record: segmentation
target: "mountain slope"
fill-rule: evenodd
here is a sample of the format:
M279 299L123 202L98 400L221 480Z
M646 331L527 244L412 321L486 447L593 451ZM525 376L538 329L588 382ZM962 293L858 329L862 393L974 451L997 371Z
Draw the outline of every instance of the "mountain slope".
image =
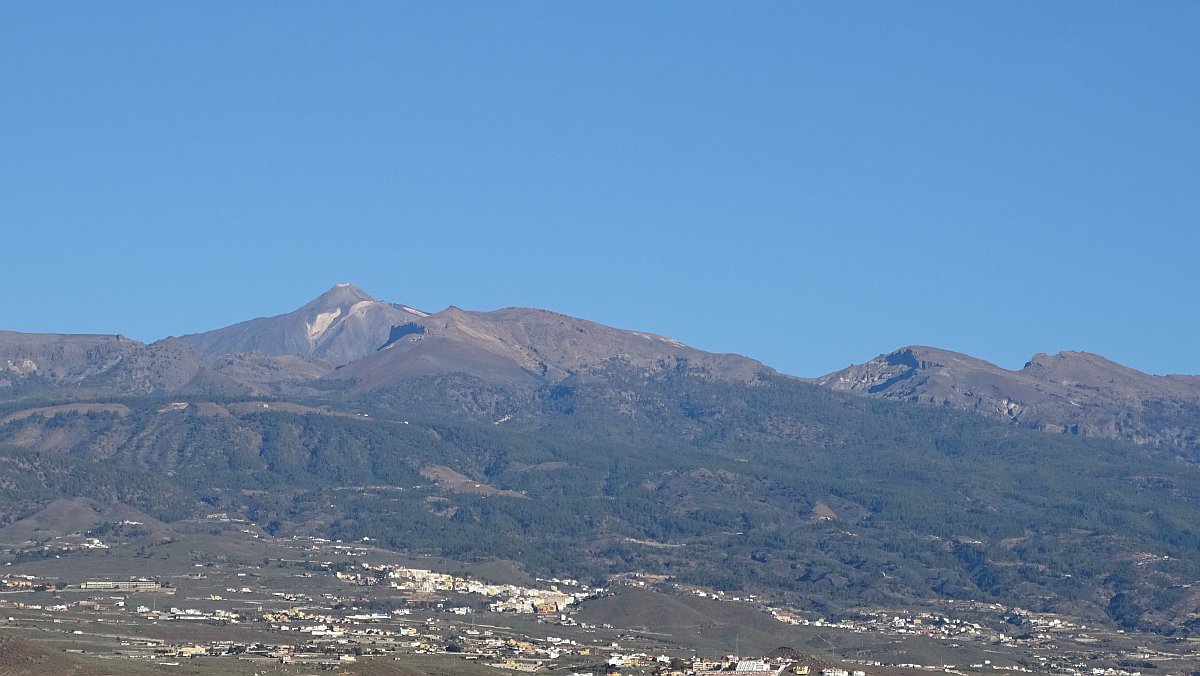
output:
M969 356L929 347L909 346L820 378L815 382L828 388L876 397L938 404L1009 419L1020 425L1044 431L1122 439L1168 452L1182 453L1194 459L1200 444L1200 376L1152 376L1092 354L1077 351L1035 355L1021 370L1011 371Z
M148 345L116 337L1 334L0 349L13 386L0 390L0 526L19 522L61 498L88 498L100 505L125 504L172 525L219 511L237 514L273 533L308 533L346 540L371 539L409 552L521 561L533 573L591 577L645 571L708 587L764 591L824 614L857 605L943 598L989 599L1166 631L1200 630L1188 587L1200 573L1200 466L1146 449L1187 453L1197 428L1195 378L1148 376L1085 353L1038 356L1019 372L935 348L907 348L812 383L778 374L750 358L702 352L663 338L528 308L471 313L454 307L432 315L374 300L355 287L338 286L293 313ZM1083 438L1107 434L1141 442ZM1076 433L1045 435L1022 427ZM993 414L1015 425L957 409Z
M276 356L295 356L326 361L335 365L342 365L377 351L388 342L392 328L420 319L425 314L404 306L377 301L353 284L339 284L295 311L281 315L254 319L228 327L203 333L187 335L180 338L199 352L209 356L243 353L259 353Z
M527 308L510 308L489 312L472 312L453 307L431 315L405 306L378 301L351 284L336 286L296 311L272 317L256 319L204 333L184 336L180 339L207 357L251 353L325 361L339 368L330 381L350 382L357 391L369 391L398 384L408 378L459 373L490 383L518 387L557 381L615 358L644 369L684 368L702 371L718 378L749 381L772 371L755 360L740 356L706 353L661 336L613 328L552 312Z
M1200 574L1200 466L1154 457L1132 444L1034 432L955 410L850 396L778 375L748 384L678 370L647 371L614 361L597 374L538 388L504 419L473 418L437 404L439 381L410 380L413 396L434 405L359 412L377 396L347 402L211 401L183 397L135 402L123 409L80 411L78 406L9 414L0 428L0 511L0 525L31 515L53 499L84 496L104 505L119 501L168 523L217 511L241 515L273 533L309 533L350 541L366 537L407 551L474 560L497 557L521 561L533 574L593 578L629 572L663 573L682 583L774 594L823 613L852 606L937 598L982 599L1078 614L1101 620L1117 592L1146 599L1136 614L1123 613L1120 621L1178 630L1194 618L1180 591Z
M386 348L338 371L330 378L353 381L359 391L378 389L412 376L463 373L490 383L503 383L517 386L557 382L574 374L601 367L612 358L643 370L686 368L703 372L715 378L749 382L773 371L756 361L742 356L703 352L662 336L618 329L548 311L526 308L509 308L491 312L469 312L453 307L397 328Z
M169 338L136 348L127 353L117 362L102 372L94 375L87 380L85 384L109 388L124 393L137 395L178 390L193 380L205 368L205 360L188 345L175 338Z
M85 378L105 371L121 361L124 356L141 348L143 344L120 335L89 335L37 334L0 331L0 388L31 380L53 383L77 383Z

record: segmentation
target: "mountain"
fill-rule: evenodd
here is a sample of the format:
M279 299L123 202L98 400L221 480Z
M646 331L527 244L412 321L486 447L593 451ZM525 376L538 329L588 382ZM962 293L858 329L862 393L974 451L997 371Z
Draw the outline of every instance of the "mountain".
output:
M418 406L421 388L438 381L437 400L483 416L532 401L539 389L560 384L560 395L573 394L577 384L622 365L644 375L679 369L719 380L752 384L779 374L751 358L700 351L659 335L617 329L549 311L516 307L477 313L452 307L433 314L376 299L353 284L339 284L294 311L197 334L145 344L121 336L0 333L0 389L32 395L48 387L126 395L173 394L217 397L262 396L313 397L329 391L347 392L353 398L376 396L390 405ZM1157 451L1200 461L1200 376L1152 376L1087 353L1038 354L1020 370L1010 371L974 357L931 347L909 346L817 379L818 386L880 398L929 403L998 417L1040 431L1127 440Z
M179 338L168 338L148 344L120 336L44 334L0 333L0 400L24 397L68 397L75 399L102 396L132 396L174 394L206 394L210 396L241 396L295 393L333 370L328 364L289 356L278 356L250 353L205 357Z
M205 360L185 343L175 338L169 338L147 345L140 345L124 354L109 367L90 376L83 384L102 387L129 394L148 394L156 392L176 391L193 381L205 366Z
M909 346L819 378L816 383L831 389L882 398L928 403L982 413L1038 430L1084 436L1122 439L1165 452L1183 454L1195 461L1200 449L1200 377L1175 375L1163 376L1149 375L1084 351L1036 355L1021 369L1013 372L974 357L930 347Z
M454 376L521 392L584 374L614 359L644 370L689 369L717 378L749 382L775 372L749 357L703 352L662 336L616 329L549 311L512 307L491 312L471 312L452 307L434 314L375 299L353 284L339 284L292 312L248 321L212 331L161 340L148 345L119 336L0 333L0 388L21 385L25 393L64 387L126 395L167 394L205 394L218 397L261 395L311 396L320 390L349 388L358 393L400 387L413 378Z
M487 382L514 385L535 385L555 382L600 367L610 360L618 360L641 370L675 369L680 368L699 370L715 378L749 382L773 370L752 359L736 355L707 353L654 334L622 330L548 311L526 308L508 308L491 312L469 312L453 307L392 329L392 338L382 350L342 369L330 378L352 381L359 391L378 389L412 376L463 373Z
M0 333L0 531L26 544L132 509L180 534L208 530L207 514L225 513L278 535L302 533L348 541L368 538L409 553L518 561L530 574L603 580L612 575L651 573L685 584L763 594L829 616L858 607L940 599L983 600L1181 635L1200 633L1200 594L1190 587L1200 575L1200 467L1195 449L1197 377L1149 376L1086 353L1039 355L1018 372L945 350L912 346L812 382L783 375L747 357L706 353L661 336L622 330L543 310L517 307L476 313L454 307L432 314L373 299L359 288L340 284L293 312L148 345L121 337Z
M610 359L621 359L640 368L701 368L715 377L750 381L770 369L747 357L706 353L661 336L617 329L547 311L527 308L510 308L489 312L472 312L453 307L431 315L406 306L379 301L351 284L340 284L295 311L273 317L256 319L205 333L183 336L181 340L208 357L235 354L289 356L330 364L340 369L329 380L349 383L360 392L392 386L411 377L460 373L491 383L520 386L558 381Z
M208 357L241 353L258 353L274 356L293 356L324 361L340 366L377 351L389 342L392 329L425 317L425 313L405 306L378 301L352 284L339 284L295 311L271 317L253 319L228 327L203 333L182 336L181 340Z
M85 498L101 505L125 504L183 533L205 528L205 514L226 513L278 535L305 534L353 542L366 538L407 552L474 561L498 558L519 561L531 575L595 580L635 572L666 576L680 583L763 595L828 616L861 606L947 599L982 600L1168 632L1200 630L1191 583L1200 572L1200 465L1157 457L1130 443L1041 433L953 409L865 398L770 374L751 382L717 379L700 370L639 368L615 359L589 372L509 397L482 414L449 396L463 381L421 376L404 381L405 400L390 392L331 390L303 399L183 395L33 406L6 400L0 429L0 528L13 523L22 540L54 535L25 526L34 522L70 528L76 517L50 506L55 500ZM1111 606L1118 593L1139 600L1135 607ZM489 391L475 382L476 397Z
M20 382L32 380L55 383L77 383L88 377L105 371L121 361L123 357L140 348L143 344L120 335L81 335L35 334L0 331L0 388L9 387Z

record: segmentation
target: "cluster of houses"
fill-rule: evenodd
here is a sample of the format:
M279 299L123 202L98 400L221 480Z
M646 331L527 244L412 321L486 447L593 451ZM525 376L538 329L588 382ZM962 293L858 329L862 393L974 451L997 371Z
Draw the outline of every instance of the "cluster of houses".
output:
M788 611L775 608L767 609L774 618L787 624L834 628L859 633L868 632L901 636L912 635L945 640L962 640L999 644L1053 647L1052 642L1065 636L1087 643L1090 637L1083 632L1087 627L1059 616L980 602L946 602L961 604L973 617L983 618L990 614L996 619L990 627L985 622L965 620L934 611L864 611L851 618L834 621L823 619L808 619ZM1006 668L1020 670L1016 666Z
M302 589L330 591L315 599L295 589L271 590L252 568L235 576L257 578L254 589L234 582L225 599L213 593L230 582L205 583L196 598L175 594L175 583L187 591L190 583L140 579L112 580L92 579L70 587L26 574L0 575L0 588L14 593L0 599L0 606L57 613L78 610L111 614L88 621L137 624L130 614L156 621L226 624L260 621L280 633L279 645L226 643L127 646L139 656L156 660L231 655L251 660L313 662L328 665L369 655L401 657L413 653L451 653L486 665L517 671L576 668L593 669L607 673L653 672L665 676L784 676L867 676L863 671L819 667L782 659L732 657L688 662L639 650L656 650L651 643L620 634L621 647L605 638L588 645L571 640L476 625L475 611L537 614L536 622L513 619L514 624L549 628L553 624L597 628L575 622L568 610L584 600L608 593L607 589L585 585L570 579L537 579L532 586L501 584L401 565L364 563L360 560L338 562L288 561ZM940 639L1031 645L1068 638L1083 639L1085 627L1060 617L989 604L938 606L936 610L876 610L856 612L850 619L827 620L771 607L758 597L675 585L679 592L718 601L750 603L782 622L850 632L921 636ZM974 670L1036 671L1082 676L1142 676L1137 672L1087 668L1097 662L1056 650L1032 670L1023 666L1000 667L987 661L969 666ZM333 550L344 556L363 557L371 552L364 547L313 539L309 551ZM669 583L665 577L640 574L613 583L642 587ZM366 588L346 595L344 585L401 590L379 602ZM169 594L177 605L181 596L209 609L158 607ZM901 664L896 666L950 671L954 665ZM58 541L58 546L87 546L87 536ZM27 601L50 598L33 592L54 589L51 603L31 604ZM124 594L153 592L126 607ZM215 609L210 602L228 600L227 609ZM89 595L68 593L76 590L112 593ZM186 580L204 579L206 574L192 572ZM328 575L334 571L341 584L334 584ZM143 599L156 607L137 606ZM979 620L955 619L956 614Z
M0 587L9 590L33 589L37 587L44 587L50 583L35 576L22 574L12 574L0 578Z
M604 592L606 590L578 584L576 580L562 580L550 584L548 589L530 588L512 584L495 584L433 571L394 565L374 565L363 563L359 571L335 573L339 579L363 586L386 584L392 588L420 594L432 594L447 593L480 595L492 600L488 605L489 611L498 612L553 614L560 613L570 606ZM563 591L559 585L573 583L579 587L576 591ZM470 611L464 607L461 614Z
M947 617L933 612L912 613L903 611L898 613L876 612L864 612L851 619L845 619L834 622L824 619L807 619L779 609L771 609L770 613L777 620L788 624L832 628L862 633L867 632L895 635L916 635L941 639L979 639L1002 642L1010 639L1002 633L986 627L979 623Z

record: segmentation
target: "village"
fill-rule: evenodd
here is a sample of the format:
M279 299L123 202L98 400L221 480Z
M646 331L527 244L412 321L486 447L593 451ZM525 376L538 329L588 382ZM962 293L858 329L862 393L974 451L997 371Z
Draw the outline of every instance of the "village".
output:
M1075 676L1135 676L1186 659L1188 647L1152 649L1113 643L1112 634L1065 618L987 603L950 602L942 608L862 609L831 620L778 606L761 598L675 584L659 576L615 576L607 586L592 586L571 578L531 579L533 584L504 581L380 559L383 554L366 543L345 543L315 538L295 538L285 545L290 555L253 562L215 559L198 555L154 575L76 577L69 572L86 568L59 563L60 574L29 572L54 570L52 563L36 566L8 561L0 578L0 631L39 637L76 653L165 665L208 660L279 666L295 665L334 669L371 660L446 659L517 672L684 674L737 673L815 676L867 676L882 669L953 673L1051 673ZM659 627L622 627L590 618L588 608L629 598L636 592L699 598L707 607L748 609L783 632L794 631L829 642L828 658L789 650L753 652L698 648L690 637ZM923 640L967 659L901 659L853 653L855 639L861 644ZM112 560L106 545L73 538L41 560L55 562Z

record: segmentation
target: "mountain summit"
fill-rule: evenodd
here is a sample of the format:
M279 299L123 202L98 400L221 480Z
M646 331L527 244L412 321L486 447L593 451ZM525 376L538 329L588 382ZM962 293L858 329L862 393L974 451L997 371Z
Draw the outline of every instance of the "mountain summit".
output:
M198 334L183 336L182 340L204 355L210 356L239 353L258 353L275 356L294 356L325 361L338 367L375 352L388 342L392 327L403 325L421 317L424 313L377 300L353 284L338 284L298 309L286 314L250 320L225 328Z
M297 312L324 312L346 306L351 306L360 302L373 302L377 300L356 285L348 283L338 283L327 291L300 308Z
M691 348L671 339L646 333L616 329L549 311L526 308L508 308L491 312L474 312L451 307L434 314L378 300L352 284L338 284L292 313L255 319L213 331L185 336L181 339L206 357L243 353L289 356L326 362L340 368L334 379L352 382L358 390L378 389L411 377L459 373L497 384L529 384L555 382L615 359L641 369L678 368L699 369L716 378L748 381L771 369L743 356L714 354Z

